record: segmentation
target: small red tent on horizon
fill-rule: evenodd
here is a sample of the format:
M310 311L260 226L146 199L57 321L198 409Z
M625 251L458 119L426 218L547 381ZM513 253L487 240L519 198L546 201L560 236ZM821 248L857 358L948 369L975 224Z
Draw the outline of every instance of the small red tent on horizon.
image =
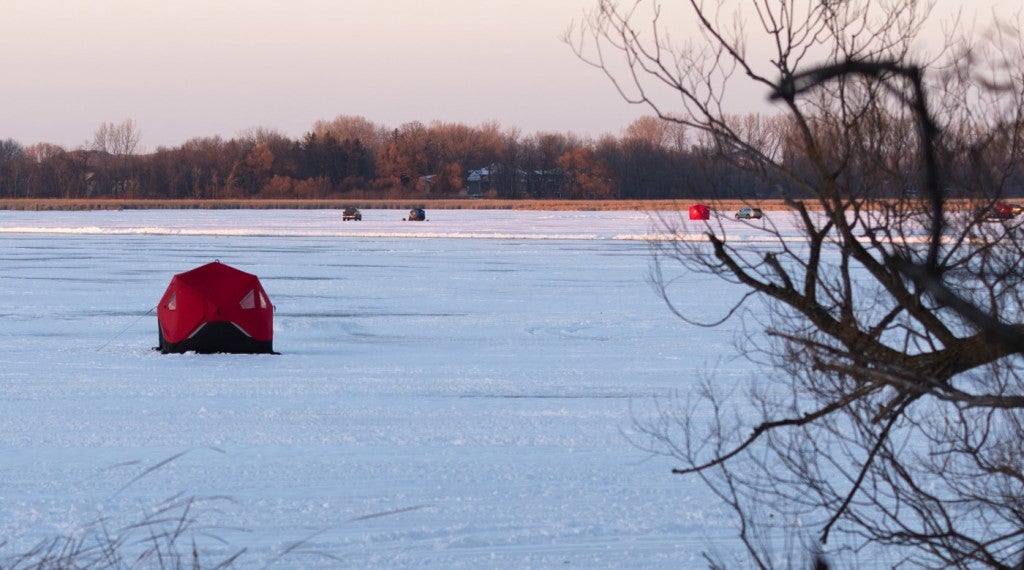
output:
M694 204L689 209L689 220L706 220L710 219L710 209L707 205L701 204Z
M200 353L272 353L273 321L274 309L257 276L215 261L174 276L157 307L159 347L162 353L180 353L192 351Z

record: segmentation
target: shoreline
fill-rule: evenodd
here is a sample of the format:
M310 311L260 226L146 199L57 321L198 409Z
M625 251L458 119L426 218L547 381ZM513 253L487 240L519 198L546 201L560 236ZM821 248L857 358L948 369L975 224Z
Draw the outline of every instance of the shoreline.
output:
M364 210L409 210L415 208L430 210L510 210L535 211L685 211L695 204L708 204L712 210L733 211L746 206L756 207L766 211L792 210L782 199L713 199L707 198L632 200L570 200L436 199L370 199L364 198L342 199L78 199L42 198L0 198L0 211L93 211L126 210L264 210L281 209L304 210L342 210L349 206ZM963 211L979 206L976 200L948 199L944 202L947 211ZM822 205L812 198L801 200L809 210L822 210ZM927 210L931 207L922 201L915 201L910 208ZM880 200L876 202L895 204L896 200Z

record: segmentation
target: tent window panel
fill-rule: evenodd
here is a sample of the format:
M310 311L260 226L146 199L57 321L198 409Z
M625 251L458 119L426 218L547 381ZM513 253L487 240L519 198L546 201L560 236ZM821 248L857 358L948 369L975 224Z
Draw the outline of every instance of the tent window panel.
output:
M241 301L240 304L242 309L252 309L256 308L255 293L251 289Z
M166 305L168 310L176 310L176 293L172 293Z
M263 291L259 291L259 306L262 310L268 308L270 304Z

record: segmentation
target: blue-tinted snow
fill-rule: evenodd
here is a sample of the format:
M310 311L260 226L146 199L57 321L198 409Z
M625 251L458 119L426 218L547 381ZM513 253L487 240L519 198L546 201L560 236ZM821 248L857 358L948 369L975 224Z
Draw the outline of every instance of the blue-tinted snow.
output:
M428 222L402 222L403 211L365 210L363 222L340 222L340 211L188 211L0 212L0 457L0 527L8 556L47 536L77 533L101 518L110 530L138 521L175 496L197 497L192 532L210 558L245 548L243 567L425 566L451 567L703 567L702 551L731 552L734 520L698 483L671 475L672 461L652 457L629 442L634 419L651 417L660 401L689 388L709 371L721 383L750 378L750 363L732 358L734 328L697 329L674 318L648 282L652 251L644 240L659 233L657 218L641 212L428 211ZM172 275L216 259L259 275L276 308L274 345L280 356L157 354L155 305ZM683 278L687 311L712 321L736 295L718 281L695 275ZM756 236L756 228L737 222L734 230Z

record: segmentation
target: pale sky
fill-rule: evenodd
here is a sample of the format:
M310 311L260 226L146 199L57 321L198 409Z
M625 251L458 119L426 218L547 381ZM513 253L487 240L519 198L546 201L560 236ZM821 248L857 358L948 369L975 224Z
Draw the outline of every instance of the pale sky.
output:
M524 132L573 132L584 136L615 135L647 109L626 104L599 72L579 62L560 38L568 25L597 3L593 0L0 0L0 139L12 138L25 145L46 141L72 148L88 143L101 123L134 119L144 149L179 145L192 137L219 135L228 138L255 127L271 128L297 139L318 120L345 115L361 116L381 126L395 128L410 120L458 122L474 126L490 121ZM1021 0L939 1L938 10L989 4L1019 7ZM764 93L751 93L750 108L763 104Z

